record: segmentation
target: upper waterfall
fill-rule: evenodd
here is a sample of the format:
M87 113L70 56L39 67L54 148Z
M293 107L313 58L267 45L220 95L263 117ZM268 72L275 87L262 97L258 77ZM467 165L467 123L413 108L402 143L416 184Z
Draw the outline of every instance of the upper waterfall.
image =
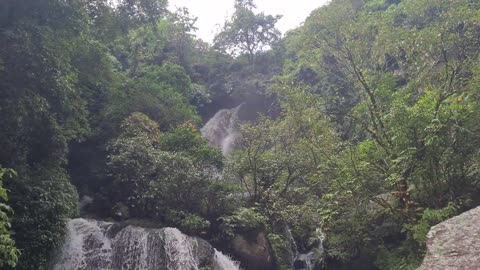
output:
M123 227L119 224L83 219L75 219L68 222L66 240L55 261L53 270L198 270L205 266L217 270L239 270L238 265L227 257L214 249L203 240L187 236L175 228L153 229L147 229L131 226Z
M235 141L239 133L237 128L238 122L238 113L243 104L231 109L223 109L217 112L201 129L201 133L203 137L207 139L210 145L215 146L221 148L224 155L228 154L232 151L234 147Z

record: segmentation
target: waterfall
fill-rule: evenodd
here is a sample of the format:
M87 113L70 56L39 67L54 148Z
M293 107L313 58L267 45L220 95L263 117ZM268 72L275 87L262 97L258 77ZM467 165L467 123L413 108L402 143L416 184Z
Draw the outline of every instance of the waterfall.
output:
M164 230L165 234L165 250L167 255L170 259L167 268L170 269L198 269L198 263L195 258L194 249L191 239L185 235L184 235L177 229L171 228L167 228Z
M55 270L80 269L84 270L91 269L108 269L111 263L112 248L110 239L106 238L105 234L110 226L110 224L98 222L88 222L82 219L77 219L70 221L67 225L67 233L65 243L62 248L60 257L53 269Z
M94 220L74 219L67 224L67 231L66 240L55 260L53 270L198 270L204 266L220 270L239 270L238 266L226 256L215 250L205 241L184 235L178 230L174 228L154 229L148 229L131 226L123 226L119 224L98 221Z
M317 228L315 232L315 237L311 237L308 242L308 248L307 252L303 253L298 252L297 247L295 241L292 236L290 228L287 226L285 231L291 253L290 254L293 259L293 263L292 268L295 270L313 270L316 265L321 265L323 262L325 256L325 252L323 243L325 239L325 235L321 229Z
M215 249L214 262L214 266L213 270L238 270L240 269L238 263L234 262L227 256L220 252Z
M225 155L229 153L233 150L235 142L238 136L238 132L237 128L238 122L238 113L240 109L243 104L231 109L223 109L217 112L201 129L201 133L203 137L207 139L210 145L218 147L222 150L223 154Z
M287 239L287 244L288 250L290 257L290 261L292 268L293 268L295 260L299 254L298 253L298 249L295 240L292 235L290 227L287 224L285 227L285 235Z

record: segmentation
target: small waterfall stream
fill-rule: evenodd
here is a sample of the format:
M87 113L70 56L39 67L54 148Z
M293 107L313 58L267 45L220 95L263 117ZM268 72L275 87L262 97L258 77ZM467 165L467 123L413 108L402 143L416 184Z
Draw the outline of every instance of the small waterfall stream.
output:
M215 249L214 260L214 266L213 270L239 270L239 268L238 263L235 262L230 259L230 258L219 251Z
M218 270L239 270L238 265L223 254L215 250L205 241L187 236L175 228L153 229L147 229L130 226L123 227L117 224L93 220L75 219L69 222L67 226L67 235L65 243L55 261L53 270L199 270L203 265Z
M289 249L290 257L293 270L312 270L316 267L314 266L322 263L325 255L325 252L323 243L325 239L325 236L323 232L320 228L316 228L315 237L311 237L308 244L309 248L308 252L303 253L299 252L295 241L292 235L291 230L287 225L285 228L285 235L288 240L287 242Z
M237 129L238 121L238 113L243 104L231 109L223 109L217 112L204 126L201 130L202 136L207 139L210 145L213 146L219 147L222 151L224 155L228 154L233 150L235 142L239 134Z
M294 268L294 264L295 260L299 254L298 253L298 249L295 240L292 235L290 227L287 224L285 227L285 236L287 239L287 245L290 257L290 262L292 269Z

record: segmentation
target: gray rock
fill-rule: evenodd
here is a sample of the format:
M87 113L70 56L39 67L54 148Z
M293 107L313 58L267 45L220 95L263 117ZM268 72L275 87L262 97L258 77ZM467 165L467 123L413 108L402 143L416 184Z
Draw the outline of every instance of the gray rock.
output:
M112 214L115 219L119 221L126 220L130 217L129 213L129 209L125 204L121 203L117 203L113 208L112 210Z
M274 265L272 253L271 248L265 233L264 232L260 232L255 234L247 236L237 235L233 240L232 244L233 248L233 252L236 257L240 259L242 268L250 270L269 270L274 269Z
M432 227L428 235L427 246L428 250L422 266L417 270L454 270L458 269L473 270L480 270L480 206L458 216L452 218L437 225Z
M215 253L214 249L207 241L197 237L193 237L197 244L194 247L194 253L199 260L199 267L202 268L206 268L208 269L213 268L214 262L214 253Z

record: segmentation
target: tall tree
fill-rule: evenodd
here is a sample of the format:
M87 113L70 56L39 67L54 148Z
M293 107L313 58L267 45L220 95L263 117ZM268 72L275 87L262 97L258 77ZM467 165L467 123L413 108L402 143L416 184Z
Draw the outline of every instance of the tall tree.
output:
M123 0L119 2L118 7L121 15L126 17L131 20L130 23L133 22L143 23L148 22L154 23L160 18L166 14L168 2L167 0Z
M275 25L281 17L280 15L265 15L263 12L255 15L254 10L256 7L252 0L235 0L235 11L231 18L226 21L221 31L214 38L215 47L223 51L226 51L234 55L243 54L247 54L250 63L253 63L255 53L262 50L267 47L272 45L280 40L281 34Z

